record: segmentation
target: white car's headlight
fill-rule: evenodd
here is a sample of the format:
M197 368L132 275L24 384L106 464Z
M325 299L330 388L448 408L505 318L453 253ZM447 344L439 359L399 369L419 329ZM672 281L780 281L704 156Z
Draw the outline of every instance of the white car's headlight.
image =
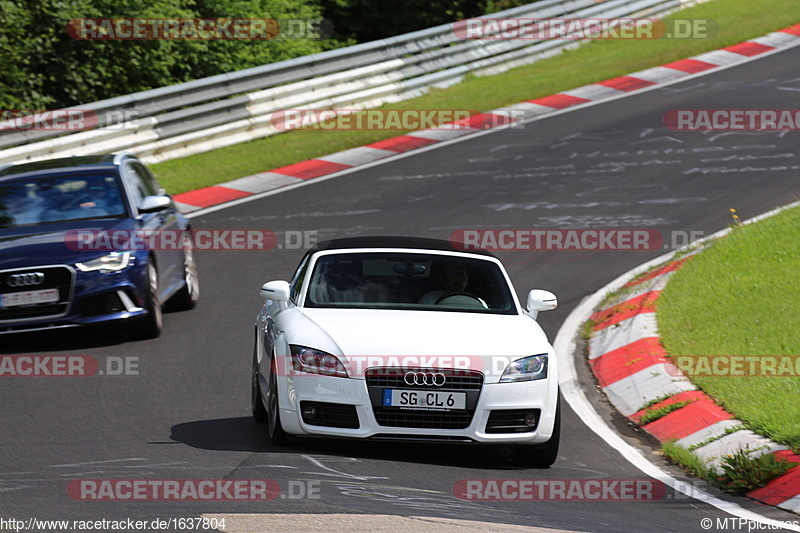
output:
M307 347L295 345L290 346L292 357L293 368L300 371L317 374L340 377L348 377L347 371L341 361L334 355Z
M81 263L76 263L76 267L83 272L98 271L107 273L121 271L134 263L131 251L124 252L113 252L95 259Z
M548 361L548 354L539 354L519 359L510 363L505 369L499 381L502 382L513 382L528 381L544 379L547 377Z

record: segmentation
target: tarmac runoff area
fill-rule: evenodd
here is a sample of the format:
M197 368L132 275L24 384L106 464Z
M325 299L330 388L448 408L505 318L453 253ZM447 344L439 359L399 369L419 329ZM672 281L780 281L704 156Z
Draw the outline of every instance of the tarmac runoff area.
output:
M369 531L373 533L382 533L432 531L439 533L456 533L480 531L488 531L504 533L572 533L568 530L553 529L475 521L416 516L343 514L203 514L203 518L225 520L225 533L262 533L266 531L278 531L290 533L325 533L363 531Z

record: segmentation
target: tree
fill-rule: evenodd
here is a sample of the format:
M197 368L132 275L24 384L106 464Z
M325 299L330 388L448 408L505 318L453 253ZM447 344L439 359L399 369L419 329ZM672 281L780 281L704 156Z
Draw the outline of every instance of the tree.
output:
M384 0L320 0L325 18L332 22L334 29L334 37L339 40L352 39L358 42L367 42L473 17L531 3L532 0L406 0L395 3L388 3Z
M67 107L265 64L313 53L338 46L338 42L310 39L236 40L82 40L72 38L66 29L72 19L98 18L149 18L154 19L229 18L321 19L321 9L311 0L294 0L290 3L278 0L72 0L0 0L0 109L42 109Z

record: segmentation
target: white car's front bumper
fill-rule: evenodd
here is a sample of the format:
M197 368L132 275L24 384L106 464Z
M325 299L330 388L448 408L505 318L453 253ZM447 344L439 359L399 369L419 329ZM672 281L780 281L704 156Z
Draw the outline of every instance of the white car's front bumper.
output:
M473 416L464 429L445 429L433 427L439 413L422 411L402 411L414 420L416 414L431 414L432 423L423 424L412 421L399 422L403 425L428 425L428 427L399 427L395 425L382 425L378 423L375 410L383 408L373 405L367 382L364 378L344 378L294 372L279 381L280 413L282 426L287 433L300 436L309 435L354 438L385 437L405 439L434 440L469 440L482 443L535 444L547 442L551 437L555 420L558 389L554 376L542 380L511 383L485 383L481 386ZM358 429L317 425L325 422L318 420L311 424L304 420L301 411L301 402L318 402L348 406L354 406L358 421ZM500 410L538 411L538 422L533 431L517 432L486 432L490 412ZM418 387L426 392L434 389Z

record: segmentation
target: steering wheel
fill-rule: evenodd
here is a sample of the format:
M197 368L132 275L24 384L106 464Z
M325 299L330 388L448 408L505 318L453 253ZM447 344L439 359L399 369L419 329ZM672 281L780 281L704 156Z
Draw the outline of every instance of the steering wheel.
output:
M487 307L480 298L466 291L458 291L460 292L445 293L436 300L435 305L444 304L446 305L448 300L452 298L457 298L450 304L462 304L468 307L474 307L487 308ZM469 300L465 302L459 298L468 298Z
M72 210L80 208L82 204L89 202L93 202L97 199L92 195L85 192L80 193L73 193L64 195L58 198L59 201L58 210Z

